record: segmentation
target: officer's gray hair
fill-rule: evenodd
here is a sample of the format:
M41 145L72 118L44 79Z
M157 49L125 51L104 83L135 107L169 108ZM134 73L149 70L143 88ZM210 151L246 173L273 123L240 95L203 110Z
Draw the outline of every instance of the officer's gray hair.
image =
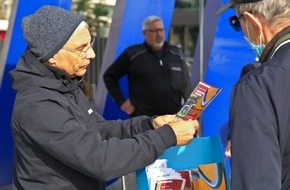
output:
M162 23L162 19L160 17L153 15L152 16L148 16L148 17L144 19L142 26L142 31L147 30L150 24L157 21L161 21Z
M290 20L290 1L288 0L264 0L254 3L245 3L237 4L235 5L236 11L238 16L242 14L244 12L249 12L255 15L259 15L263 18L265 22L273 26L279 24L280 24L286 20Z

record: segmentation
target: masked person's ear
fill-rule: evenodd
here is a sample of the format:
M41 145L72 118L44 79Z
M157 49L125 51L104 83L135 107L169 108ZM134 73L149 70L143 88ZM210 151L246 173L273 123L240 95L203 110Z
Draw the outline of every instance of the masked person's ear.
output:
M259 34L257 36L262 32L261 17L262 16L255 15L251 13L247 12L244 12L243 15L245 19L247 19L248 24L252 27L253 31L255 31Z

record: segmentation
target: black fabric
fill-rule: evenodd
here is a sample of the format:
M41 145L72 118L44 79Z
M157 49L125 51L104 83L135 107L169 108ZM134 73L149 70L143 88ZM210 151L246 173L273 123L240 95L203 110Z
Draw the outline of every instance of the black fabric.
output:
M243 76L257 67L261 65L261 63L257 62L253 62L255 63L250 63L243 66L242 69L240 73L240 77L244 77ZM230 137L230 132L227 137L227 141L228 140L232 139Z

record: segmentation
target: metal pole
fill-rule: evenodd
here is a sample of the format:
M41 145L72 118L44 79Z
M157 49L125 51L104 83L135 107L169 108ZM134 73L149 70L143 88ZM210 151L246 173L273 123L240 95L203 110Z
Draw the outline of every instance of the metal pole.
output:
M199 17L200 21L199 28L200 44L200 81L203 81L204 79L204 65L203 60L204 62L203 58L204 42L204 35L203 37L204 31L204 0L200 0L200 1L199 5L200 4L199 8L200 18Z
M203 36L204 32L204 0L200 0L199 3L199 28L200 46L200 81L204 81L204 34ZM202 120L203 120L202 114L201 113L199 120L200 126L199 131L199 135L202 136L202 132L203 124Z

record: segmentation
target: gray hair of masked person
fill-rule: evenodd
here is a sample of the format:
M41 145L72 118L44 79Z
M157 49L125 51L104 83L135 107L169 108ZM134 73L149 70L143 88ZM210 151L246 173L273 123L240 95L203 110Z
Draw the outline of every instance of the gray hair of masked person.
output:
M39 61L44 62L51 58L55 54L62 48L72 35L77 28L83 23L87 25L83 20L83 18L71 12L66 10L59 7L47 5L40 8L37 12L22 19L22 24L23 34L26 41L31 52L37 57Z
M289 20L290 16L290 1L288 0L231 0L226 4L219 10L216 12L216 16L222 13L228 9L229 8L235 8L236 10L236 15L240 16L244 12L249 12L254 15L258 15L262 17L266 23L272 25L272 26L276 26L283 23L285 20Z
M142 26L142 31L144 31L148 29L151 23L155 22L156 21L161 21L163 23L162 19L160 17L153 15L151 16L149 16L144 19Z
M256 15L260 15L264 20L267 24L271 24L273 26L280 24L278 23L283 23L284 20L289 20L290 16L290 1L288 0L261 0L261 1L254 3L250 3L238 4L235 6L237 13L237 15L241 15L244 12L251 12L251 14Z

